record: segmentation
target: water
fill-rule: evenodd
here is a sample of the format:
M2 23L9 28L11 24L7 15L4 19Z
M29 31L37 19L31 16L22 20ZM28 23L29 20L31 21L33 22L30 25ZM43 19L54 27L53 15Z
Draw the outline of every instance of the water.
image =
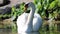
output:
M30 33L17 33L20 34L39 34L39 32L32 32Z
M12 32L11 29L0 29L0 34L39 34L39 32L35 32L29 33L20 33Z
M11 32L12 34L11 29L0 29L0 34L11 34Z

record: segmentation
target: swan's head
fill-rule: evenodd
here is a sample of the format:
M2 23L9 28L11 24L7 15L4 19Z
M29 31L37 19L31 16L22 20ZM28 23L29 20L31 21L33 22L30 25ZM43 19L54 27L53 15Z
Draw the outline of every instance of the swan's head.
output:
M34 11L36 9L34 3L32 2L28 2L30 3L25 4L25 12L28 8L32 8Z

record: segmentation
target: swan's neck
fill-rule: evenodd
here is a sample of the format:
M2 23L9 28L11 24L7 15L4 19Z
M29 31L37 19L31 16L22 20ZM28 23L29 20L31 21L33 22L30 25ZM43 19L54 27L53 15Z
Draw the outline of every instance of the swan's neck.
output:
M31 10L28 17L26 24L31 25L32 25L34 15L35 11L35 6L33 6L35 5L31 6Z

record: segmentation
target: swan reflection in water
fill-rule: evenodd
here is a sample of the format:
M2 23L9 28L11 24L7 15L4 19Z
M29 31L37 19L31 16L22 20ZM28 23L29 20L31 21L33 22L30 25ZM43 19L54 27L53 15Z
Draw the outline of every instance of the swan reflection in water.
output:
M31 33L17 33L20 34L41 34L38 32L33 32Z

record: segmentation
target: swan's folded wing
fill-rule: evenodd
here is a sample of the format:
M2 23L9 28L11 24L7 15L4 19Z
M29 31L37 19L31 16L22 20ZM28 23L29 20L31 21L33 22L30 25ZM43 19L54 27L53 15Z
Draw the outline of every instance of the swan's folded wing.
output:
M34 14L33 25L33 29L34 31L38 31L40 27L42 24L42 19L39 14Z

